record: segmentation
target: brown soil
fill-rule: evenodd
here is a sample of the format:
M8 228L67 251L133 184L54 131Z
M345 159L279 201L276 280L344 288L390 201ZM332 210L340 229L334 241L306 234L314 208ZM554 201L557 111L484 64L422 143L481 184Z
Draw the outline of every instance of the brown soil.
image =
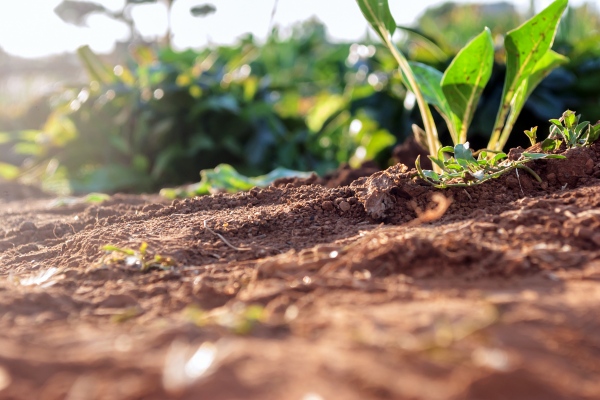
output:
M544 180L540 185L525 172L513 173L479 187L438 191L412 178L401 164L341 187L289 184L232 195L223 194L168 203L155 196L116 195L100 206L81 203L59 206L36 191L0 185L0 399L376 399L547 400L600 399L600 179L600 146L569 151L567 160L541 160L530 165ZM147 241L149 253L173 258L178 265L168 270L139 271L140 263L101 250L105 243L135 249ZM440 219L427 221L445 202L436 193L453 201Z

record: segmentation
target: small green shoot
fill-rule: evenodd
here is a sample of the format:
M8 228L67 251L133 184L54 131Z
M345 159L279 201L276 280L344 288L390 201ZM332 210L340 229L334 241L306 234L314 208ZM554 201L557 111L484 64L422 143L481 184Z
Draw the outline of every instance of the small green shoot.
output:
M579 122L581 115L577 115L574 111L568 110L563 113L562 118L550 120L551 124L549 136L542 143L542 150L549 151L557 150L564 141L567 149L578 147L588 146L595 142L600 137L600 120L592 126L589 121Z
M416 165L418 176L436 188L461 187L473 186L498 177L517 168L529 172L539 183L542 179L525 164L532 160L545 159L561 159L566 157L559 155L535 153L523 153L517 161L509 160L506 153L491 153L487 151L481 151L476 159L470 150L467 142L453 147L449 146L439 149L437 157L429 157L433 163L441 169L441 173L429 170L423 170L420 165L420 158L417 158ZM454 154L448 158L446 154Z
M148 244L143 241L138 250L123 248L112 245L106 245L102 247L102 249L113 256L109 258L104 258L102 263L106 265L119 265L124 266L138 270L143 273L153 270L168 270L175 266L176 264L174 260L168 257L164 257L158 254L151 257L147 251Z
M537 131L538 127L536 126L534 127L532 127L531 130L525 130L524 132L525 134L529 139L532 146L536 144L537 142Z
M214 309L210 311L206 311L194 306L188 307L185 312L186 316L197 325L202 327L205 326L215 325L225 328L234 334L243 335L249 334L256 325L265 320L266 314L263 306L259 305L246 305L242 303L236 303L229 307L222 307Z

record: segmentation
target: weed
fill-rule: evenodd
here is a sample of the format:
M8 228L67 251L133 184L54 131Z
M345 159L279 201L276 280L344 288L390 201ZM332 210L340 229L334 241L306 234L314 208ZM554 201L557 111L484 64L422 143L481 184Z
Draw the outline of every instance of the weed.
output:
M545 151L552 151L558 149L564 141L567 149L577 147L588 146L595 142L600 136L600 120L592 126L589 121L579 122L581 115L577 115L574 111L568 110L563 113L562 118L550 120L551 124L549 136L542 143L542 149ZM538 127L534 127L531 131L535 132Z
M103 250L113 255L112 257L103 259L102 264L115 265L123 265L127 267L136 269L144 273L153 270L167 270L175 266L176 264L174 260L168 257L164 257L157 254L152 257L148 255L147 250L148 245L143 241L138 250L126 248L122 248L112 245L106 245L102 247Z
M530 161L540 159L561 159L566 157L559 155L523 152L518 160L509 160L507 154L500 152L492 155L487 151L481 151L476 159L471 151L468 142L464 144L458 144L453 147L447 146L440 149L436 157L429 157L432 161L442 172L423 170L420 165L420 158L417 158L416 165L418 176L436 188L459 187L465 187L483 183L488 180L496 178L515 169L522 169L530 173L537 181L541 182L541 178L525 164ZM453 153L452 157L446 158L446 153Z

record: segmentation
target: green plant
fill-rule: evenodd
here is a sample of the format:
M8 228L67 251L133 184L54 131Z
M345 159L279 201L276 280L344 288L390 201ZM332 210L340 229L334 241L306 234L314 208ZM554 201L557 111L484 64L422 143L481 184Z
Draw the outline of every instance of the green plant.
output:
M420 165L420 158L417 158L416 165L418 176L428 183L437 188L464 187L480 184L491 179L497 178L506 173L516 169L522 169L530 173L539 183L542 179L525 164L532 160L545 159L564 159L562 155L523 152L518 160L509 160L507 154L501 152L497 153L490 153L481 150L476 160L467 143L463 144L458 144L453 147L447 146L440 149L436 157L429 157L442 172L437 172L429 170L423 170ZM453 157L445 157L446 153L452 153Z
M165 188L160 191L161 195L170 199L190 197L206 195L218 192L227 192L231 193L249 190L255 187L266 187L278 179L287 178L308 178L313 174L309 172L294 171L279 167L265 175L254 177L247 177L238 173L231 165L225 164L221 164L213 169L202 170L200 173L201 181L197 183L174 189Z
M489 79L494 61L494 45L491 33L487 28L464 47L456 56L443 74L439 71L423 64L409 63L401 52L392 42L391 37L396 29L396 25L390 12L387 0L357 0L358 5L368 21L392 53L398 62L407 87L414 93L422 116L430 158L435 158L441 145L437 137L437 131L428 105L433 105L444 118L450 132L454 145L465 143L467 132L482 92ZM553 69L567 62L566 58L550 49L554 39L560 18L567 5L568 0L556 0L544 10L507 34L504 40L507 70L503 89L502 100L488 145L489 150L497 152L502 150L527 99L533 90ZM437 164L433 167L437 170L441 167Z
M542 149L545 151L552 151L558 149L564 141L567 150L574 147L588 146L595 142L600 137L600 120L592 126L589 121L579 122L581 115L577 115L574 111L568 110L563 113L560 119L550 119L551 124L549 136L542 143ZM538 127L533 127L532 131L536 131Z
M164 257L157 254L152 257L147 253L148 244L143 241L138 250L123 248L112 245L106 245L102 247L103 250L112 255L111 257L104 257L101 264L108 265L122 265L127 267L136 269L144 273L153 270L167 270L176 265L175 261L168 257Z

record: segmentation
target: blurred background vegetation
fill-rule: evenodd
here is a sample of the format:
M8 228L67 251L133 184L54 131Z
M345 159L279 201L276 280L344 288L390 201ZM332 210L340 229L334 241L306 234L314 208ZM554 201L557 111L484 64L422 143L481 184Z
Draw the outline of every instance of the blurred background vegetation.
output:
M177 52L171 49L168 34L153 44L142 41L131 22L131 41L118 46L113 54L98 56L85 46L75 55L67 55L31 62L0 53L0 176L28 183L41 183L46 189L61 193L147 191L197 181L199 171L226 162L245 175L259 175L280 167L325 174L344 162L356 166L373 159L383 168L391 163L392 148L411 136L411 124L421 124L411 96L407 96L390 54L368 37L363 43L334 43L328 40L326 27L314 20L295 26L290 34L283 35L275 28L265 44L248 35L235 45ZM468 137L475 148L486 145L502 92L504 73L502 35L529 17L518 13L509 2L480 5L448 3L426 11L412 27L402 27L397 43L411 58L444 70L458 50L485 26L490 26L497 42L496 63L492 77L482 97ZM592 4L569 9L562 21L554 48L571 59L571 63L555 71L534 91L516 125L518 132L536 125L544 132L548 119L560 116L567 107L583 114L585 120L600 120L600 14ZM97 7L74 9L67 6L55 10L67 23L80 24L90 13L107 11ZM199 5L190 11L199 17L216 11L212 5ZM527 145L526 135L515 134L508 146ZM450 142L447 132L441 132L443 144ZM127 18L126 12L112 14L114 18ZM35 90L41 86L51 89L41 94ZM153 0L134 0L130 3L149 2Z

